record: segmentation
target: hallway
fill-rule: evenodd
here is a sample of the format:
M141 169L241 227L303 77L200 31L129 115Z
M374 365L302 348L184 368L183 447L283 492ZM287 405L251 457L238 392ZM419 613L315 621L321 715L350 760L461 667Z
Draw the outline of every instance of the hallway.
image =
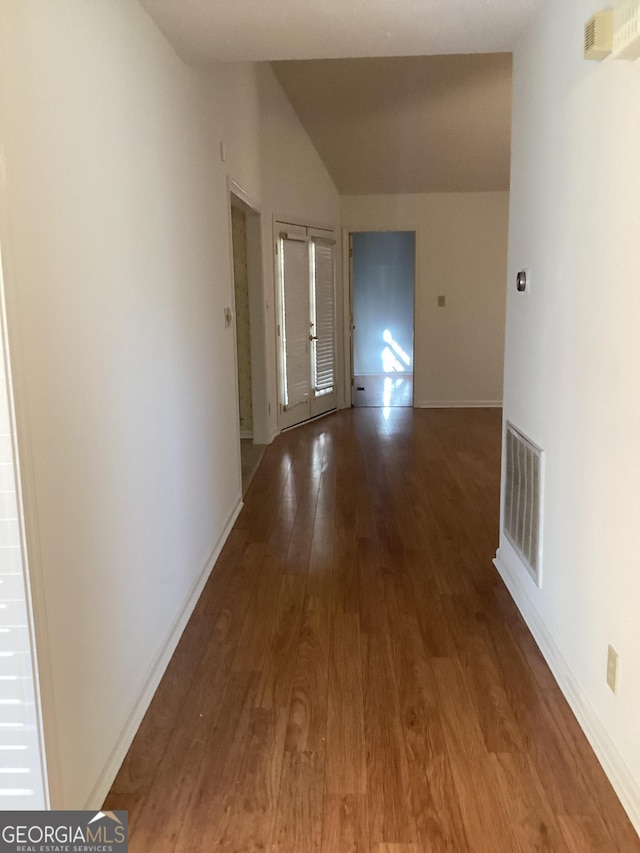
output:
M268 448L246 496L245 504L107 800L108 809L129 809L132 853L231 851L413 853L420 851L634 851L640 843L491 562L497 546L501 412L497 410L364 409L340 412L282 435Z

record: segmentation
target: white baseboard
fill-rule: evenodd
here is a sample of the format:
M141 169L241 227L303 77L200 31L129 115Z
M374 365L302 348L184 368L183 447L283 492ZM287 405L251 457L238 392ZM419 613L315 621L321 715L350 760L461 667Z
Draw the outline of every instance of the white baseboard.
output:
M254 438L254 434L252 430L240 430L240 436L241 440L244 439L252 439Z
M239 499L211 554L191 589L184 605L174 621L163 644L152 663L138 698L123 730L105 766L86 801L83 808L89 810L97 810L102 806L165 672L178 643L218 557L244 504Z
M276 426L271 432L269 438L269 442L267 443L271 444L275 439L275 438L281 434L281 430Z
M511 566L508 559L499 548L494 563L539 647L557 682L631 821L636 831L640 834L640 786L629 770L624 760L575 677L529 597L525 586Z
M480 401L477 400L473 401L414 401L414 407L423 409L432 408L502 408L502 401L490 400L492 401Z

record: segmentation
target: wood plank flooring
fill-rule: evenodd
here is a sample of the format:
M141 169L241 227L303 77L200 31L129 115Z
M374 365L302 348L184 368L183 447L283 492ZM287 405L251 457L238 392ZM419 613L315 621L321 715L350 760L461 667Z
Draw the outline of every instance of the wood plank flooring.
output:
M355 375L352 388L352 402L354 407L411 407L413 403L413 374L409 373L391 373L393 374Z
M276 853L373 853L562 851L640 851L640 843L491 562L497 546L499 491L500 412L489 410L350 409L281 435L267 450L247 494L245 504L104 806L129 809L132 853L164 853L272 851Z

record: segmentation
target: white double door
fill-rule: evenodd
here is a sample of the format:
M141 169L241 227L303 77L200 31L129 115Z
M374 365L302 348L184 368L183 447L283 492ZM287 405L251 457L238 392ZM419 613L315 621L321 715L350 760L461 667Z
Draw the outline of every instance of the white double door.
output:
M276 240L278 311L277 335L279 362L279 428L284 429L335 409L337 405L336 377L335 244L333 232L276 222Z

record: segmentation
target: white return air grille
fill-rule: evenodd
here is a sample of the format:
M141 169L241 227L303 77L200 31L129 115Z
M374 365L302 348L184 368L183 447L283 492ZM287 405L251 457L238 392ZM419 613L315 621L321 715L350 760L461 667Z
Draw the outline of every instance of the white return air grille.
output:
M507 422L506 433L506 468L504 498L504 531L507 538L519 555L537 584L541 586L541 515L543 452L511 424Z
M640 0L628 0L615 8L614 17L613 51L617 59L627 59L634 60L640 58Z

